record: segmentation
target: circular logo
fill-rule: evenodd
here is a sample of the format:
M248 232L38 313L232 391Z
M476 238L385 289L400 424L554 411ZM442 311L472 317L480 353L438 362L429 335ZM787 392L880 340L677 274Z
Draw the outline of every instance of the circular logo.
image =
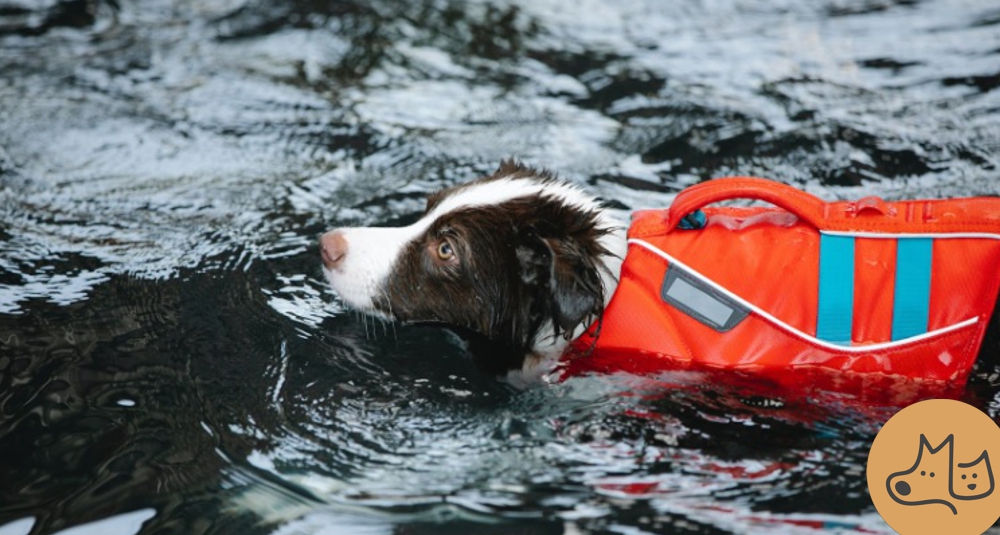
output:
M870 451L867 467L867 483L874 505L884 520L900 535L912 535L946 533L957 535L980 535L1000 519L1000 489L996 489L998 476L990 461L1000 463L1000 426L982 411L960 401L935 399L920 402L899 411L885 424L876 437Z

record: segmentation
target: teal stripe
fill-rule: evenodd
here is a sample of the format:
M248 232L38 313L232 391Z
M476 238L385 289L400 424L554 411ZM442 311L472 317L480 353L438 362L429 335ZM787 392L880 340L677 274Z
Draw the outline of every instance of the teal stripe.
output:
M892 340L899 340L922 334L927 332L929 312L933 240L929 238L902 238L897 240L897 252L896 275L892 324Z
M853 237L845 236L834 236L822 234L820 242L819 291L816 336L821 340L850 346L852 333L854 295L855 241Z

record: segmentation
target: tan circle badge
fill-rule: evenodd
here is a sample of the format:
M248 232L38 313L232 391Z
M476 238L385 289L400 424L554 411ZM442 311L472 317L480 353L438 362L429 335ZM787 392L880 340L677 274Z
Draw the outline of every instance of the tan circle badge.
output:
M878 433L871 448L867 466L867 482L874 505L884 520L900 535L920 535L925 534L980 535L1000 519L1000 495L991 459L1000 463L1000 427L982 411L960 401L936 399L920 402L903 409L893 416Z

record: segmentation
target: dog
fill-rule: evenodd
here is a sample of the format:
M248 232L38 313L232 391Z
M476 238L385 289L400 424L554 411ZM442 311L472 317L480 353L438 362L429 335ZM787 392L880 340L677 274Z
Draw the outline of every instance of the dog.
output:
M463 338L480 368L518 386L529 386L547 378L571 341L593 326L595 334L600 332L602 314L617 288L627 246L626 226L595 198L547 171L534 169L514 161L504 161L494 174L429 195L424 214L412 225L396 228L368 227L340 228L321 235L320 244L324 275L335 292L352 308L390 321L446 326ZM995 369L1000 347L1000 316L994 311L981 345L978 364Z
M321 235L320 246L325 278L346 304L360 311L394 322L445 325L464 339L480 367L486 372L506 377L513 384L533 383L545 377L572 340L599 319L615 290L626 248L625 225L613 218L596 199L549 173L508 159L491 175L434 193L428 198L424 214L412 225L396 228L353 227L336 229Z

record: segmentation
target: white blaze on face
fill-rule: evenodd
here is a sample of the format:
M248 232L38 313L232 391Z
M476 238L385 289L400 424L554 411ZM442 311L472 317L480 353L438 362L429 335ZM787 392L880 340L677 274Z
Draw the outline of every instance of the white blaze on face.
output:
M407 244L421 233L416 224L407 227L395 228L362 227L339 229L343 234L348 246L346 256L335 269L324 268L324 275L332 287L345 303L357 309L382 316L373 306L374 300L384 289L383 283L391 271L397 257Z

